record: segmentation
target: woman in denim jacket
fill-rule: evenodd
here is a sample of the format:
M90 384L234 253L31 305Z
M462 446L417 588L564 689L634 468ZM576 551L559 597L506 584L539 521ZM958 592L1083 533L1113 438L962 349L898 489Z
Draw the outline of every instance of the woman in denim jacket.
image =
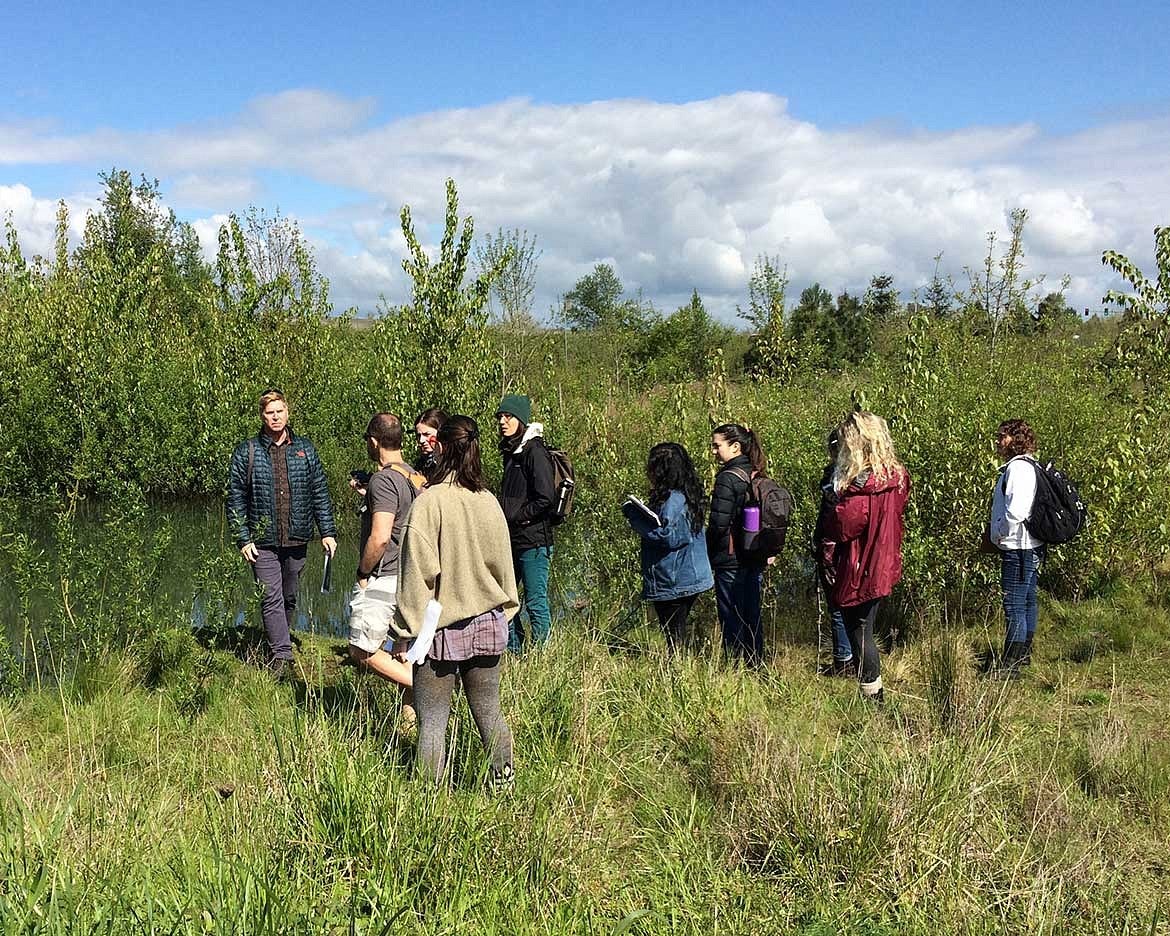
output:
M653 602L671 655L688 642L688 622L691 609L698 595L714 586L714 581L708 558L704 529L706 497L689 455L680 444L668 442L655 445L648 455L647 474L650 491L648 505L661 519L658 524L634 503L623 504L623 512L641 539L641 560L644 599Z

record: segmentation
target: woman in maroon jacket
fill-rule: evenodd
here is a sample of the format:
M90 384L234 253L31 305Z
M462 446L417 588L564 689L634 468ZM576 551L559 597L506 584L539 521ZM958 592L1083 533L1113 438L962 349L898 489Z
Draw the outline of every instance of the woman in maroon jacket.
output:
M910 490L910 476L898 459L885 420L869 412L854 412L837 430L841 444L832 479L836 502L826 524L825 542L833 544L831 562L827 563L831 602L842 611L854 658L858 660L861 696L879 703L883 696L878 648L874 639L874 623L880 600L890 594L902 575L903 514Z

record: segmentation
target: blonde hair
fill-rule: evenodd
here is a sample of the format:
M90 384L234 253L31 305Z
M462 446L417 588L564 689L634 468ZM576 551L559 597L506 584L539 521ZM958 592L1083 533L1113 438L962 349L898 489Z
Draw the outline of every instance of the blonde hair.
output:
M897 456L887 424L883 418L867 411L853 413L837 427L836 432L840 441L840 445L833 473L833 485L835 490L842 491L864 473L868 471L881 480L886 480L894 476L905 476L905 469Z
M267 406L274 401L280 401L285 403L287 408L287 402L285 397L280 390L270 389L261 394L258 401L258 410L260 414L263 414Z

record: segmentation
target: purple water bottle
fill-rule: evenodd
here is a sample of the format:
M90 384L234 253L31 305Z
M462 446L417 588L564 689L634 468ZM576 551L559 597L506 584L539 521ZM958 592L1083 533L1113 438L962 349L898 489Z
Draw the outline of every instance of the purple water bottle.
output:
M760 508L754 505L745 507L743 511L742 522L744 532L743 537L743 547L745 552L753 550L760 527Z

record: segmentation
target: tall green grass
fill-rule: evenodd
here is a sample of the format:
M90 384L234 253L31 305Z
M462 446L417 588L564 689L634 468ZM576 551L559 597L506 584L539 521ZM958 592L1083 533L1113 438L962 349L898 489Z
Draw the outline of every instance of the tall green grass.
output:
M452 786L441 791L415 775L412 739L398 731L396 695L338 662L334 646L319 640L305 644L298 680L284 686L177 631L152 650L90 662L66 684L26 694L0 707L0 918L16 932L633 932L1107 933L1160 932L1170 776L1163 612L1132 599L1134 641L1079 664L1066 660L1065 648L1093 625L1097 609L1064 610L1064 630L1042 633L1033 674L1017 685L977 678L971 664L972 638L958 633L896 650L885 659L890 701L877 712L857 699L854 686L814 675L811 643L784 640L771 666L758 674L724 667L706 654L668 662L657 635L639 627L617 651L579 622L565 622L547 651L505 661L504 708L516 738L518 781L510 795L489 794L478 739L465 706L453 718Z

